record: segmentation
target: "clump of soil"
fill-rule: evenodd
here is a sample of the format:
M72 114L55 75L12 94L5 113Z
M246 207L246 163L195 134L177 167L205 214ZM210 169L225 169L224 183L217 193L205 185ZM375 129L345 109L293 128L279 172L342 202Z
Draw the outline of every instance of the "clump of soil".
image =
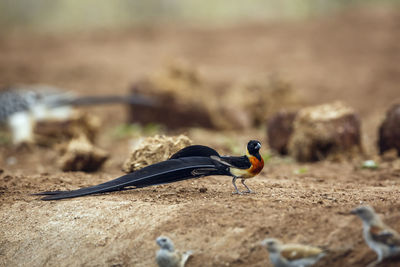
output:
M258 79L246 81L235 85L235 88L228 93L232 95L234 91L236 96L235 102L237 107L239 107L248 114L252 126L258 126L263 124L274 114L284 107L287 109L299 108L302 102L299 97L295 92L291 83L277 76L272 75Z
M400 157L400 104L393 105L387 112L385 120L382 123L379 128L379 138L378 143L380 154L382 154L391 149L397 150L397 153Z
M165 69L148 76L135 84L132 92L152 96L157 102L156 107L145 108L132 105L130 112L130 121L146 123L155 122L162 123L171 128L179 128L193 126L228 130L237 129L246 129L252 126L258 126L264 123L268 117L283 107L298 107L300 103L299 98L295 95L291 84L284 80L274 76L239 82L237 81L224 86L206 81L195 68L183 63L169 64Z
M149 96L156 101L156 105L152 107L145 107L134 105L130 105L129 119L131 122L152 123L161 123L170 128L178 128L194 126L199 126L207 128L214 128L210 114L203 102L205 87L203 80L195 69L186 64L179 63L169 65L160 71L142 79L133 86L133 93L138 93Z
M63 120L47 120L39 121L35 124L34 131L34 142L39 145L44 146L52 146L61 143L70 141L81 136L85 136L90 142L94 142L98 133L101 123L100 119L96 116L87 113L76 111L73 116L67 119Z
M361 146L361 138L360 121L358 115L349 107L340 102L334 102L336 103L314 106L305 108L299 111L293 123L293 133L288 145L289 154L299 161L313 161L322 160L327 158L334 159L340 159L347 156L351 157L362 151Z
M268 120L267 125L267 130L268 142L270 149L282 155L288 154L288 144L291 136L293 132L293 123L295 119L297 112L292 112L284 110L286 111L281 111L275 114Z
M96 147L91 143L89 141L86 136L83 135L78 138L72 139L66 147L65 151L62 152L63 154L59 161L60 166L63 171L76 171L93 172L99 170L102 166L109 156L109 153L101 149Z
M197 69L193 66L186 62L180 61L175 61L169 63L166 67L160 70L155 72L153 75L149 76L149 81L157 88L158 88L164 92L168 92L184 101L184 100L188 100L201 103L201 96L204 92L203 91L206 84L203 77L202 78Z
M128 159L124 162L123 167L123 171L128 172L126 173L132 172L152 164L166 160L175 153L181 149L192 144L193 143L191 139L184 135L175 136L155 135L154 137L150 137L139 139L134 146L130 155Z
M282 79L275 76L269 76L256 79L241 81L237 81L222 90L213 90L214 96L205 102L210 112L213 123L220 129L231 130L236 129L246 129L250 127L263 125L270 116L282 108L282 106L289 108L294 108L299 106L301 102L294 92L290 83Z

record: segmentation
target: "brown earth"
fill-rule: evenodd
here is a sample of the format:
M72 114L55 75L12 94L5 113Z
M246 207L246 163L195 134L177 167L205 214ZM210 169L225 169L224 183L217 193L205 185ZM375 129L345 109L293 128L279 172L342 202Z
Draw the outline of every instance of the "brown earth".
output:
M260 176L246 182L257 194L239 196L230 194L233 188L228 177L211 177L130 191L46 203L29 194L45 190L73 189L106 181L122 174L121 167L128 154L129 140L112 138L112 129L126 119L123 106L88 108L105 122L98 142L99 146L111 152L111 157L102 170L93 174L61 172L55 162L58 155L55 150L1 147L0 196L1 200L0 266L72 266L76 265L99 266L154 266L155 238L161 234L170 236L178 249L192 249L195 253L188 266L268 266L268 254L258 243L267 236L293 242L301 242L328 247L331 251L320 266L365 266L377 256L363 243L360 220L345 213L361 204L373 205L389 225L400 232L400 203L398 199L400 182L400 161L382 162L378 170L361 169L361 158L350 162L323 162L311 164L298 164L287 158L271 157ZM301 96L311 105L341 99L359 112L363 125L363 139L367 157L378 160L376 149L377 128L390 104L400 101L400 34L400 13L394 9L350 10L330 17L300 22L273 22L269 24L210 29L172 27L57 35L10 33L0 36L0 84L21 83L47 83L84 94L125 93L131 83L143 75L160 67L164 61L173 58L185 59L197 65L206 78L216 81L233 81L275 72L291 81ZM245 132L214 132L191 129L185 132L196 142L212 146L226 153L242 148L250 138L259 138L266 145L265 130L251 129ZM399 266L400 262L391 262L380 266Z

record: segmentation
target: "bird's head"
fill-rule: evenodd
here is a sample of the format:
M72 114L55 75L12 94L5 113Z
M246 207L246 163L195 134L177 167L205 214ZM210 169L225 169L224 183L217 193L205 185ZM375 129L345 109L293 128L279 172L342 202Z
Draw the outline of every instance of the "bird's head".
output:
M250 155L255 155L259 154L259 151L261 147L261 143L259 141L255 140L250 140L247 145L247 150Z
M350 213L359 216L364 222L368 223L372 222L377 216L373 208L369 206L361 206L352 210Z
M164 236L161 236L156 239L156 243L160 246L161 249L165 249L170 251L172 252L174 251L174 247L173 243L169 238Z
M261 242L261 245L267 249L269 253L276 253L280 251L281 242L278 240L274 238L267 238Z

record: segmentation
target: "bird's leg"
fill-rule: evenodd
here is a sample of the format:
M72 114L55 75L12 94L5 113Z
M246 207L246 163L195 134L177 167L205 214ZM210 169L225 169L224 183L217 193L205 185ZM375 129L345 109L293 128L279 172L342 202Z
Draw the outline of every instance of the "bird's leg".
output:
M245 183L245 179L241 179L241 183L244 185L247 190L248 191L243 192L246 193L256 193L250 189Z
M235 194L241 194L243 193L239 191L236 185L236 179L238 178L234 176L232 180L233 185L236 191L232 193Z

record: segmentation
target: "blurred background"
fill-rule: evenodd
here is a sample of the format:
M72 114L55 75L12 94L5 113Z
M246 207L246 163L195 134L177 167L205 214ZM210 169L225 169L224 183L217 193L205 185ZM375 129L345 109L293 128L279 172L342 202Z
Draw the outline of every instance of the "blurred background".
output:
M152 0L146 1L124 0L111 1L99 0L18 1L0 0L0 86L15 84L46 84L77 92L82 95L127 94L142 78L157 80L159 72L167 72L171 65L182 64L201 82L202 100L217 99L218 105L224 105L223 112L229 115L235 110L245 110L247 106L236 101L245 96L256 100L261 95L269 101L269 111L256 111L271 114L280 109L325 103L340 100L352 107L360 114L370 142L376 142L376 129L387 108L399 98L400 66L400 44L399 39L400 17L398 1L378 1L370 0L336 1L320 0L316 1L256 0L250 2L221 0L214 1ZM130 120L131 112L122 106L99 106L88 109L99 116L106 122L105 127L113 128ZM271 87L271 77L290 89L290 93L279 99L269 96L268 90L253 89L260 87ZM249 119L256 121L256 128L262 128L267 116ZM249 125L236 121L242 129ZM217 129L236 129L223 125ZM238 112L235 116L248 120ZM192 90L184 85L180 90ZM156 82L159 88L163 82Z
M128 27L140 25L159 25L166 22L175 23L186 23L212 27L218 24L227 24L249 22L262 22L274 20L295 20L309 18L322 15L351 7L363 5L390 4L395 4L397 0L340 0L336 1L322 0L313 1L309 0L302 1L278 0L254 0L250 4L242 1L219 0L215 1L194 0L190 1L178 0L151 0L147 1L127 0L108 1L104 0L88 0L82 1L74 0L70 1L66 0L51 1L47 0L32 1L26 0L17 1L7 0L2 0L0 4L0 22L2 28L27 28L41 31L46 30L56 31L61 30L83 30L103 28L113 28Z

